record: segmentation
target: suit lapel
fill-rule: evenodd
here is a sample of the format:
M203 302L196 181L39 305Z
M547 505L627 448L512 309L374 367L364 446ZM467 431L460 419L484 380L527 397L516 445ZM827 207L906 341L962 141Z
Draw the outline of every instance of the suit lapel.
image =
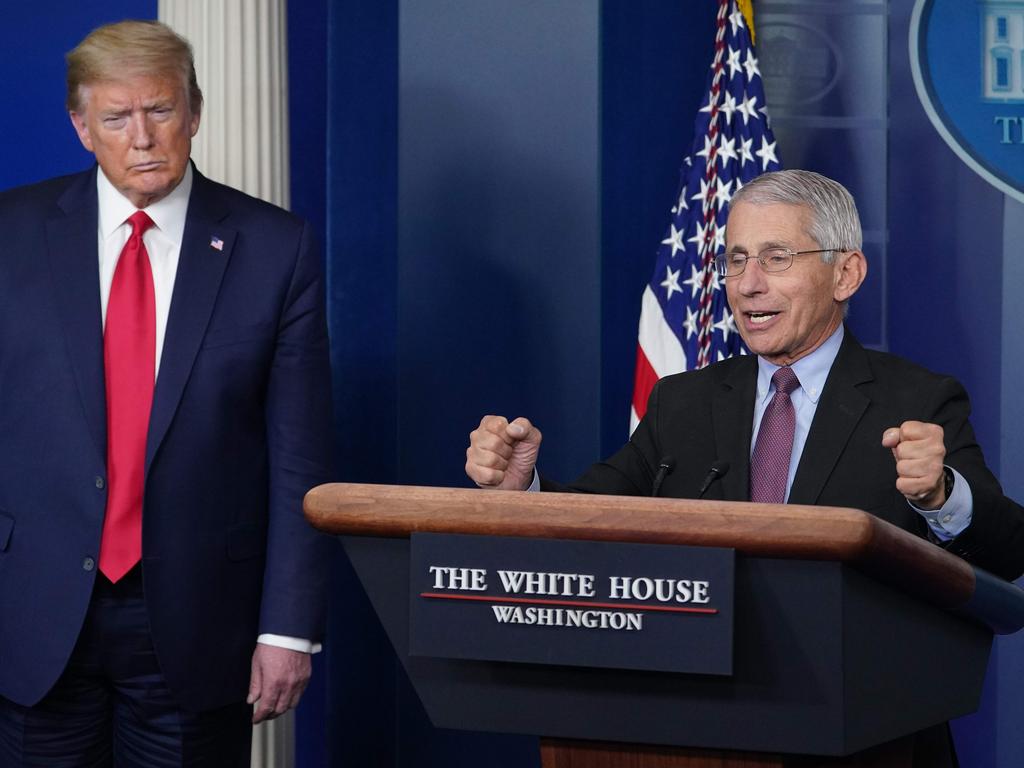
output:
M846 330L842 345L828 377L806 441L788 501L795 504L815 504L855 428L869 405L869 400L857 389L857 385L873 380L867 357L862 348L850 332Z
M748 356L739 360L732 366L721 382L717 382L712 404L712 416L715 442L717 453L716 459L729 461L730 469L721 480L721 492L725 500L746 501L749 497L749 456L752 428L757 366L755 356Z
M174 416L209 322L236 237L236 230L224 225L229 211L213 185L194 170L194 178L165 337L155 389L147 441L146 468L147 473ZM219 240L219 248L213 244Z
M81 396L87 422L101 460L106 462L106 418L102 328L99 281L98 232L98 206L95 170L80 175L57 201L64 214L47 221L47 256L74 377Z

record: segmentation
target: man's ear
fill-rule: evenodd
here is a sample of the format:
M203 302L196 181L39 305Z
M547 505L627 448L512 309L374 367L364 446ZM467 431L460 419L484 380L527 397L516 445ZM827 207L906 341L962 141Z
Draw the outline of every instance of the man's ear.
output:
M866 256L859 250L838 253L834 271L835 281L833 297L838 302L845 302L857 291L867 276L867 265Z
M87 123L83 114L74 111L70 111L69 116L73 126L82 144L87 151L94 152L93 146Z

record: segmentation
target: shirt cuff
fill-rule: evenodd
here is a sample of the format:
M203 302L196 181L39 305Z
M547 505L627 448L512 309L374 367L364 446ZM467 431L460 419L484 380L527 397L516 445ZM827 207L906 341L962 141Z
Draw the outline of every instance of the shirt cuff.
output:
M921 510L910 501L910 506L926 520L933 534L941 541L950 541L964 531L970 525L973 514L973 495L966 479L955 469L949 468L954 478L954 483L952 491L944 504L936 510Z
M540 483L539 474L535 467L533 475L533 479L530 485L526 490L528 492L540 492Z
M273 634L260 634L256 642L266 645L274 646L296 651L313 654L319 653L322 649L322 644L313 642L305 639Z

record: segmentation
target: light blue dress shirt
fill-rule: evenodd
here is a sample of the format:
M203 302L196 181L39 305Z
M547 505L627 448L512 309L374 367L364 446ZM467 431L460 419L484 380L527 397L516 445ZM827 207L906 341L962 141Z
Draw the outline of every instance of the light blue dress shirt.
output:
M806 356L793 363L791 367L801 384L791 395L796 419L793 447L787 481L787 500L825 382L841 346L845 330L841 324L823 344ZM948 541L966 529L972 520L973 499L968 483L956 470L952 469L955 480L953 490L943 506L936 510L921 510L908 501L911 507L924 517L935 536L941 540ZM769 402L776 392L771 378L779 367L759 357L752 438L750 450L752 455L762 418Z

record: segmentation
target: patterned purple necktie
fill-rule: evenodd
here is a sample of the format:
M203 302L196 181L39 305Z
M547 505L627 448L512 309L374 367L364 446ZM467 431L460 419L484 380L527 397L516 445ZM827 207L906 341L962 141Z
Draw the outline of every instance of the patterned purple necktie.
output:
M765 503L784 503L786 496L786 489L795 431L795 412L789 395L801 384L790 367L782 367L777 370L771 380L777 389L763 415L751 461L750 501Z

